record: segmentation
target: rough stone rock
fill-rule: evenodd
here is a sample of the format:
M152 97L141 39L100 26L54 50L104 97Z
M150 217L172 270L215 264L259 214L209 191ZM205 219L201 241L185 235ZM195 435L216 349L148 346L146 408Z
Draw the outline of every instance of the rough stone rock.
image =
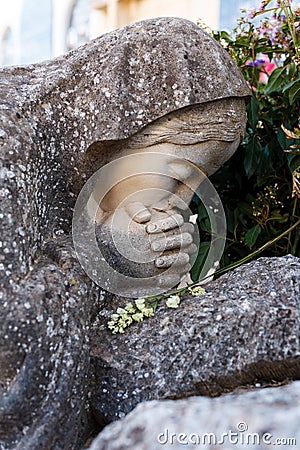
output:
M88 298L92 296L92 290L81 270L72 250L68 251L68 243L57 242L55 247L49 243L44 256L39 259L26 277L17 284L8 285L1 293L6 295L2 312L7 314L2 324L4 328L1 345L1 392L0 415L1 431L0 435L1 449L58 449L75 448L84 441L90 429L88 412L86 412L88 388L89 360L88 328L90 309ZM9 300L14 301L11 306Z
M244 393L234 393L215 398L192 397L188 399L143 402L123 419L107 426L94 441L89 450L155 450L168 449L172 450L201 448L206 450L220 448L233 449L250 448L254 450L266 450L276 446L291 450L299 448L300 436L300 382L296 381L286 386L259 389Z
M300 305L300 259L289 255L281 258L261 258L238 268L206 286L206 293L198 298L187 298L179 309L171 310L164 306L159 307L155 316L126 330L124 335L112 335L105 325L111 312L111 304L101 311L94 324L91 350L94 381L92 392L92 403L98 420L106 422L121 418L142 401L158 399L174 399L195 395L216 396L242 386L300 378L300 350L299 333Z
M85 427L86 414L85 410L89 364L88 328L90 312L100 295L83 273L73 252L71 241L71 219L76 198L87 178L99 167L111 159L112 145L107 154L99 152L98 143L128 138L150 122L180 108L222 98L249 96L249 91L238 70L225 51L197 26L185 20L167 18L151 20L130 26L106 35L69 54L49 62L23 67L6 68L0 71L1 124L0 133L1 156L0 181L1 213L0 295L3 330L0 340L1 358L1 389L3 394L0 405L1 437L3 448L28 449L54 449L77 448L83 438L80 430ZM89 147L97 147L97 158L92 159Z

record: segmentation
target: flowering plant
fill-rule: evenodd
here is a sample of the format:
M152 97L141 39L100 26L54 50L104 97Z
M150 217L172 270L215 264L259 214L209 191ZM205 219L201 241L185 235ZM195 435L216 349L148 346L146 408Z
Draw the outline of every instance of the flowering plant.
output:
M223 30L212 32L213 36L232 56L252 90L252 97L247 107L247 131L243 142L236 153L211 179L218 191L225 207L227 222L227 243L221 264L227 266L261 247L297 222L299 218L300 178L299 126L300 104L300 41L300 9L293 9L292 0L265 0L255 9L248 11L242 10L242 15L232 33ZM300 231L295 228L275 243L264 255L278 256L290 253L300 255ZM207 219L203 205L196 205L195 209L200 219L199 224L202 231L202 251L194 268L193 279L197 279L202 263L205 259L205 236Z

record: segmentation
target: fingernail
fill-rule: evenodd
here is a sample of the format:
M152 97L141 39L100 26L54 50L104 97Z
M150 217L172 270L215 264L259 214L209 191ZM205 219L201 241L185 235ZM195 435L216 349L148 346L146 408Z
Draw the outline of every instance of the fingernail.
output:
M165 250L166 246L166 241L164 240L162 241L156 241L151 244L151 249L154 251L161 251Z
M144 209L146 210L141 211L135 215L133 219L137 222L139 223L143 223L149 221L151 218L151 214L148 210Z
M154 233L157 229L157 225L155 223L151 223L147 225L146 230L149 233Z
M157 258L155 261L155 265L158 267L166 265L165 264L165 260L162 258Z

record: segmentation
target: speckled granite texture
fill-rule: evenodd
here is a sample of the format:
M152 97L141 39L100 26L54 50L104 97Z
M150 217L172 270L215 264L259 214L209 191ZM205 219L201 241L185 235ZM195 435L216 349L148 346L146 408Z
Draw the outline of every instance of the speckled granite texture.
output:
M296 381L290 385L273 388L257 389L247 392L235 393L212 399L197 397L175 401L155 401L142 403L124 419L108 426L95 440L89 450L159 450L163 449L174 450L199 448L207 450L224 448L228 450L247 448L254 450L267 450L274 447L282 447L289 450L298 448L300 440L300 382Z
M98 168L111 159L112 145L104 153L105 144L128 138L154 120L183 107L229 97L248 97L249 91L238 70L225 51L197 26L185 20L165 18L151 20L129 26L97 39L79 49L52 61L26 67L7 68L0 71L0 143L1 147L0 186L1 271L0 288L2 333L0 338L1 360L0 376L2 396L0 405L1 439L3 448L24 450L47 449L75 449L80 448L89 430L87 408L89 370L89 326L91 310L95 310L102 295L82 272L73 251L71 239L71 219L76 198L87 178Z
M102 310L95 324L92 339L92 365L95 375L92 402L99 420L115 420L123 417L141 401L157 399L178 398L194 395L216 396L234 389L239 386L252 386L258 382L273 382L300 378L300 259L292 256L279 258L262 258L238 268L206 286L206 293L198 298L187 298L178 310L170 310L164 306L160 307L154 317L131 328L123 335L112 336L105 326L110 306Z

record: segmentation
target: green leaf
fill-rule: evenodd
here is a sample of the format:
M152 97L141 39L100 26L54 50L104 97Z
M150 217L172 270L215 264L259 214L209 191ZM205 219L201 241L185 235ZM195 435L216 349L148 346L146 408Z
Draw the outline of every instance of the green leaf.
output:
M191 276L194 281L198 280L202 269L206 260L211 244L210 242L201 242L200 246L199 247L199 251L195 262L191 270Z
M289 216L289 214L288 213L284 214L282 214L279 212L274 211L274 212L271 213L269 217L269 220L275 220L280 223L284 223L288 220Z
M198 205L197 213L198 215L198 219L199 223L202 219L204 219L208 218L208 214L206 208L202 202Z
M247 200L249 201L245 202L240 202L239 205L240 212L241 212L249 217L253 218L253 210L251 204L253 202L248 199ZM242 219L240 215L240 220ZM246 222L244 225L246 226Z
M291 172L292 174L293 172L293 171L300 167L300 157L299 155L287 154L288 165Z
M282 91L283 93L287 91L290 88L297 83L299 83L300 82L300 78L296 79L298 80L294 80L290 82L285 85Z
M279 143L282 150L284 150L289 149L292 144L294 144L295 140L293 139L288 138L288 136L286 135L281 127L280 126L277 130L277 140Z
M249 38L247 36L243 36L236 39L235 43L238 47L249 48Z
M293 105L294 102L300 98L300 82L298 82L290 89L289 94L289 104L292 105ZM297 98L298 96L299 98Z
M251 98L251 102L248 104L247 108L247 112L248 120L252 128L255 129L257 125L259 117L258 115L259 105L259 104L254 93L253 93Z
M233 42L233 41L230 35L227 31L223 30L220 32L220 36L223 40L224 39L228 42Z
M209 216L207 211L206 208L203 203L201 203L198 208L198 221L200 229L205 232L210 233L211 233L211 225Z
M253 137L250 141L245 147L245 153L244 166L246 173L249 179L253 175L257 169L259 165L260 158L260 154L262 150L262 147L260 143L257 138Z
M286 67L279 67L273 71L269 79L269 81L264 91L267 95L277 90L281 85L283 81L283 77L282 76L285 71L286 71Z
M247 247L252 248L256 242L258 237L261 232L261 228L259 224L256 225L248 230L245 235L245 243L249 246Z
M289 64L288 70L289 74L289 78L292 79L295 75L297 71L297 64L296 66L295 62L293 62Z
M234 231L235 226L234 219L234 215L232 210L225 206L225 210L227 226L227 229L229 233L233 233Z

